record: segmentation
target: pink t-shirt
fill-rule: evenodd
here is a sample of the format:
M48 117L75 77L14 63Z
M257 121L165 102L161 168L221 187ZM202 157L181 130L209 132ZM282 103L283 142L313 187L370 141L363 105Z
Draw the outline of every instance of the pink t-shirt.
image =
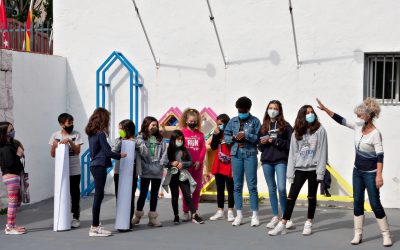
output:
M197 161L201 163L202 164L204 160L206 151L206 145L203 133L197 129L193 131L187 128L183 128L182 131L184 135L185 139L185 147L189 150L192 160L193 164Z

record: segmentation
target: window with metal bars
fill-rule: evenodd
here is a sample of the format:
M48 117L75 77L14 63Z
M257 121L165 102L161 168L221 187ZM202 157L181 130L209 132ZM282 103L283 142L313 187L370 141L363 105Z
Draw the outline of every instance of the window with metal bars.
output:
M365 53L365 69L364 80L365 84L364 89L364 97L371 97L375 98L383 104L386 105L400 105L400 83L399 79L400 73L400 53Z

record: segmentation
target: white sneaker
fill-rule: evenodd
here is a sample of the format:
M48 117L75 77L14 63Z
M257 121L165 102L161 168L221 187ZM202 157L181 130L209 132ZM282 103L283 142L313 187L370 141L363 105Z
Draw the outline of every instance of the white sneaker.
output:
M191 219L189 213L183 213L182 221L185 222L192 220Z
M16 227L11 227L7 225L5 229L5 234L8 235L19 235L24 234L27 232L24 230L20 230Z
M279 219L278 216L274 216L271 220L266 226L266 228L273 229L274 229L277 224L279 223Z
M251 227L258 227L260 224L258 216L252 216L251 221Z
M112 234L112 232L104 229L100 224L98 227L93 227L92 225L89 232L89 236L92 237L104 237L111 236Z
M311 235L312 233L312 223L308 221L306 221L304 225L304 228L302 234L308 236L306 235Z
M214 215L210 217L210 220L213 221L219 220L221 219L225 219L225 215L223 210L218 210Z
M275 228L274 229L269 231L268 234L271 236L275 236L280 234L283 235L287 233L286 228L286 226L280 222L275 226Z
M232 224L232 226L239 226L243 223L242 222L243 217L241 216L236 216Z
M286 222L286 229L288 229L292 228L294 224L293 221L289 220Z
M234 214L232 210L228 210L227 219L228 222L232 222L236 219L235 218Z
M73 219L71 223L71 227L74 228L79 228L80 226L80 221L77 219Z

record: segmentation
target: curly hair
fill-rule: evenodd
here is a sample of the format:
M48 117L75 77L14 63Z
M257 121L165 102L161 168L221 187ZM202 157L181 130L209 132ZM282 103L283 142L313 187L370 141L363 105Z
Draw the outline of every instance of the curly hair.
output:
M250 110L252 106L252 101L248 97L244 96L242 97L241 97L236 101L235 106L238 109L243 109Z
M197 125L196 129L201 130L201 116L198 110L192 108L188 108L186 109L185 109L179 121L179 128L182 129L187 127L187 121L189 116L193 116L196 117Z
M295 136L297 140L301 140L303 139L303 135L307 133L307 130L309 130L311 134L315 133L320 127L321 125L318 119L318 117L313 108L311 105L303 105L298 112L297 117L295 123L294 130ZM312 109L314 114L315 114L315 118L314 122L310 124L306 121L306 116L308 107Z
M87 125L85 129L85 131L88 136L92 136L98 132L103 131L107 133L109 132L109 125L110 117L111 113L107 110L104 108L97 108L90 117Z
M362 103L355 107L354 112L357 115L362 115L366 114L369 118L371 120L373 120L375 118L379 118L379 117L381 110L379 103L376 100L376 99L368 97Z
M279 113L276 119L279 129L279 133L283 133L283 130L284 132L286 126L286 122L284 118L282 106L281 102L277 100L273 100L268 103L263 120L263 123L261 129L261 134L265 135L266 134L268 133L271 119L268 113L268 108L269 108L271 104L276 104L278 107Z

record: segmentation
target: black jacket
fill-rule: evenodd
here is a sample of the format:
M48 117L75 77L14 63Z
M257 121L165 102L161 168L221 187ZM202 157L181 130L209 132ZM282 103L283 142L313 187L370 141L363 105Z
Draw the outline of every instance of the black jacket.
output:
M271 143L263 144L259 143L258 148L262 153L261 156L261 162L269 164L277 164L282 163L287 164L288 160L288 156L290 147L290 142L293 131L292 126L288 123L286 123L284 131L282 133L278 133L277 138ZM260 137L264 136L268 133L263 133L265 134L260 134Z
M111 158L118 160L120 160L121 156L119 153L117 153L113 152L110 145L108 144L105 132L97 132L96 134L89 136L89 147L90 155L91 159L90 166L98 166L109 167L112 165L111 162Z
M0 144L0 164L2 175L11 174L20 175L23 169L23 165L19 156L17 154L16 156L17 149L20 145L22 148L22 146L19 141L13 140L12 142L3 144Z

